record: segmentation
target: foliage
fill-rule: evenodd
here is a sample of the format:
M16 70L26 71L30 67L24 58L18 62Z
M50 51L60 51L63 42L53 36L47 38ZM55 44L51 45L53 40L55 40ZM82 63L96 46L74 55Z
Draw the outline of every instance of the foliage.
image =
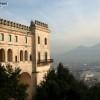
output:
M87 100L100 100L100 83L98 83L88 89L87 94L86 96Z
M27 93L26 92L27 86L23 84L21 84L20 85L19 80L21 73L20 75L21 70L19 68L15 68L14 71L10 65L9 65L5 67L0 65L0 100L8 100L8 98L14 98L16 100L24 100L25 96L26 98Z
M36 100L42 100L40 99L47 100L73 100L74 97L74 100L80 100L80 93L83 93L87 88L83 83L76 80L73 76L67 69L62 66L64 65L60 63L58 66L57 71L53 70L50 70L47 75L46 77L45 75L45 80L41 82L41 83L38 87L37 85L37 89ZM81 89L83 90L80 90Z
M49 71L48 73L44 78L44 79L39 86L37 86L36 100L100 100L100 83L96 84L95 86L89 87L88 86L84 84L84 82L76 80L70 72L65 68L64 68L62 63L60 63L57 68L57 70L53 70L55 69Z

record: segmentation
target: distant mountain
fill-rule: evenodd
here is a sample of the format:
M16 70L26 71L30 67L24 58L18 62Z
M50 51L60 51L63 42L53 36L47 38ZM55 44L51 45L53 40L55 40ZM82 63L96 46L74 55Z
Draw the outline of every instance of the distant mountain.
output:
M93 65L100 64L100 44L96 44L98 45L95 45L91 47L80 46L75 49L72 50L68 52L63 54L64 55L58 55L60 56L56 58L60 58L60 62L61 61L66 65L77 65L75 66L79 65L86 64L92 65L95 64Z

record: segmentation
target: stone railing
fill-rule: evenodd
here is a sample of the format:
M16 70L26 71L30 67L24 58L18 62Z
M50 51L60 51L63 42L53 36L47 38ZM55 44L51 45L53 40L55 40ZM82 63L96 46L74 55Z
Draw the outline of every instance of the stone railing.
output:
M52 63L53 63L53 59L47 59L43 60L38 60L37 63L39 65L46 65Z

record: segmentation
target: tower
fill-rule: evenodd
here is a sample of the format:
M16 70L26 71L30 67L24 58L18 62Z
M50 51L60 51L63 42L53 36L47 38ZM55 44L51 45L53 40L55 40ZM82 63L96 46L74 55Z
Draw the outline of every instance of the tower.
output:
M53 61L50 56L50 39L49 41L50 37L50 33L49 30L48 25L44 23L39 21L34 21L36 22L31 22L31 26L30 28L33 35L33 46L34 44L33 51L32 49L34 55L33 58L34 56L33 61L33 76L35 80L33 80L37 86L38 84L39 86L40 82L44 79L43 78L50 68L51 66L51 64Z

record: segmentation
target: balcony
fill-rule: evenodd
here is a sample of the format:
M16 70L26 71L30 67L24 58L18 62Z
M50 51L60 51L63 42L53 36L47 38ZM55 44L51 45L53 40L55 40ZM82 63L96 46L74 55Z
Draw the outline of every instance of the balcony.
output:
M53 59L48 59L44 60L38 60L37 63L39 65L46 65L52 63L53 63Z

